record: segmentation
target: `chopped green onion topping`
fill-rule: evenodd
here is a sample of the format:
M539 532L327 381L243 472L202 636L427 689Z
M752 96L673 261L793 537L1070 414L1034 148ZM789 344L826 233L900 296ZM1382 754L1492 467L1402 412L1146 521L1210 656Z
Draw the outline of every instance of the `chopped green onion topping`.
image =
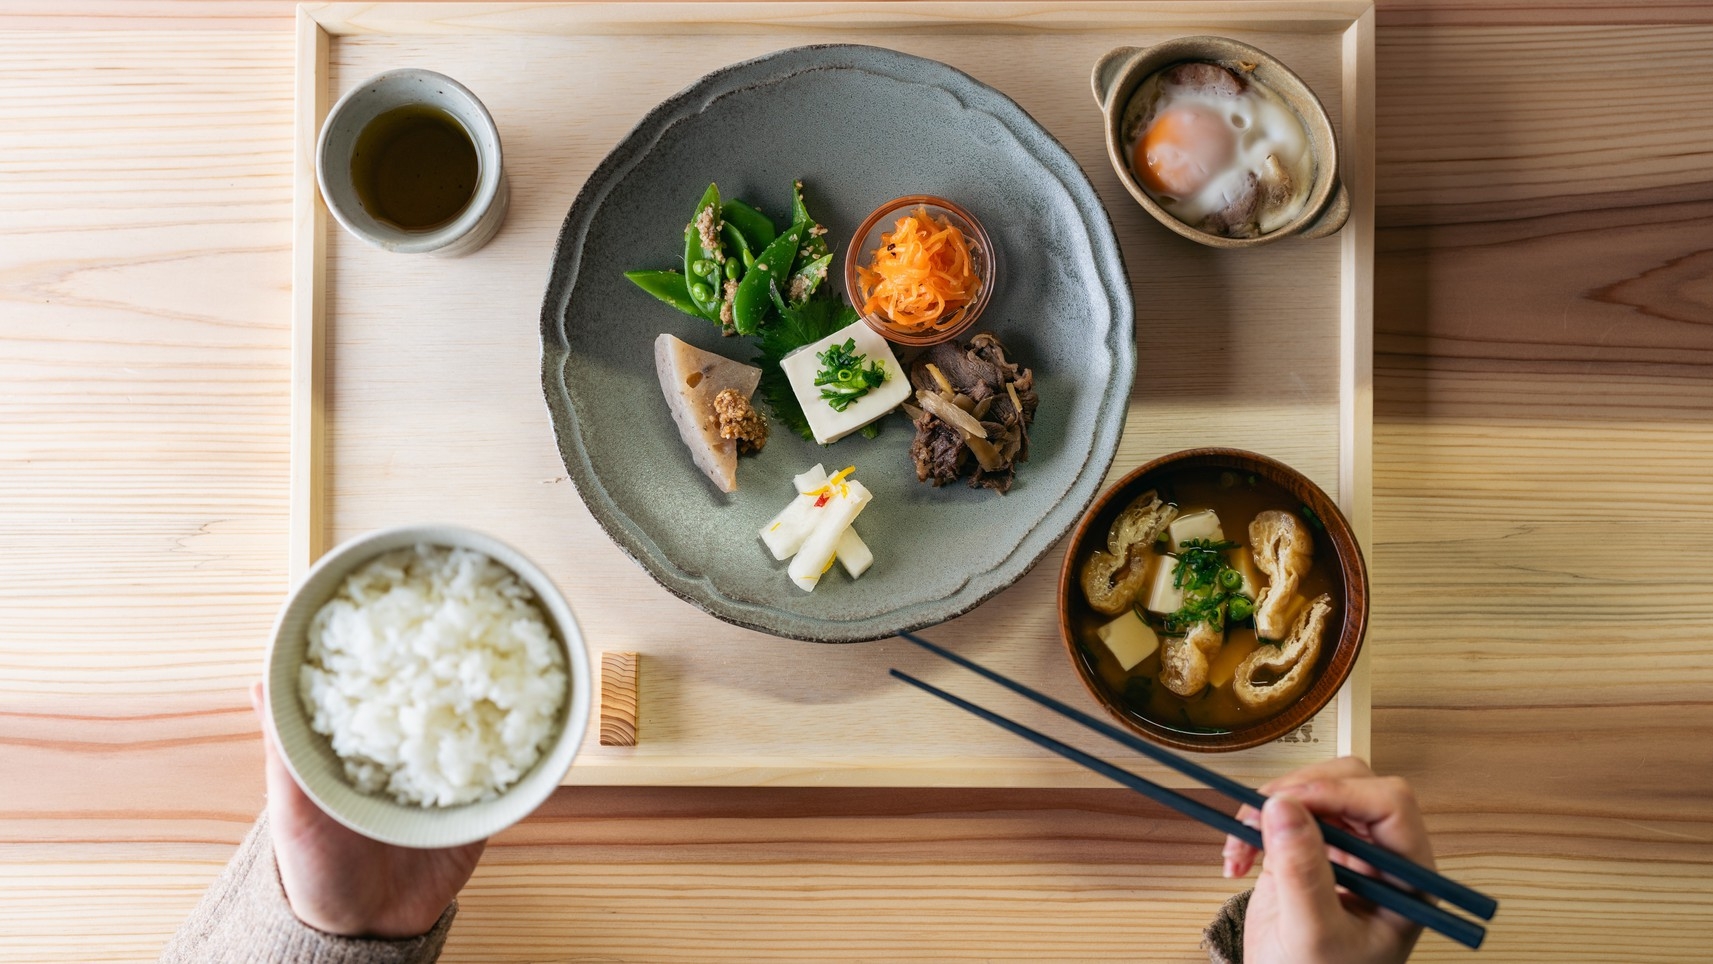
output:
M842 344L835 344L816 355L822 366L815 377L814 385L822 387L821 397L836 411L843 412L855 401L883 383L886 378L886 369L879 362L870 362L865 366L866 355L855 353L855 342L853 337Z
M1161 619L1166 635L1181 635L1197 623L1206 623L1216 631L1223 631L1228 622L1241 622L1254 616L1254 601L1239 592L1243 584L1242 575L1229 565L1225 555L1228 550L1238 547L1238 543L1229 541L1189 540L1182 544L1173 572L1173 585L1182 592L1184 601L1181 608Z

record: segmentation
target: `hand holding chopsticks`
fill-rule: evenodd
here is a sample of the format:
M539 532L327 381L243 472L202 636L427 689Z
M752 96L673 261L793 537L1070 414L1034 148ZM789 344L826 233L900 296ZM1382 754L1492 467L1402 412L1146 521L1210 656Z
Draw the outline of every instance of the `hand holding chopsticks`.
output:
M893 669L893 676L1016 734L1260 850L1263 837L1258 831L1213 808L1121 769L1116 766ZM1253 808L1261 808L1267 799L1258 792L960 656L910 634L901 634L906 640L993 681L1065 717L1114 740ZM1492 899L1440 875L1395 852L1366 841L1338 827L1323 823L1319 825L1326 842L1401 882L1488 920L1498 906ZM1332 872L1338 884L1358 896L1475 949L1486 935L1481 925L1456 916L1384 880L1365 876L1335 864Z

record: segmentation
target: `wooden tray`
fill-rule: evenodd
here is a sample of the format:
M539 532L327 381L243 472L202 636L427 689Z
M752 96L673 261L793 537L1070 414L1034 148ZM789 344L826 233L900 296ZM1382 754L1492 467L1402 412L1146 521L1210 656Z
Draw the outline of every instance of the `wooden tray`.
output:
M888 679L887 667L900 666L1056 734L1068 728L898 641L822 647L734 629L668 594L606 539L563 476L539 383L538 315L555 234L581 182L616 141L654 104L716 67L786 46L820 42L872 43L942 60L1008 93L1066 144L1107 202L1124 250L1137 305L1138 377L1113 477L1158 454L1195 445L1236 445L1285 459L1332 493L1369 544L1373 218L1374 19L1370 3L834 3L739 4L312 4L299 7L294 242L291 571L297 578L327 546L381 525L433 521L466 524L505 539L535 559L566 592L593 650L640 652L638 746L600 747L596 725L566 782L584 784L1091 786L1105 782ZM1088 75L1105 50L1194 33L1233 35L1281 57L1319 93L1341 133L1341 171L1354 201L1349 226L1333 238L1224 253L1186 243L1152 221L1125 193L1108 164ZM398 65L432 68L457 78L482 97L500 127L512 193L509 221L490 245L463 260L383 254L332 227L314 185L312 145L329 104L361 79ZM1053 598L1061 556L1054 552L1012 589L930 636L1072 703L1091 706L1057 640ZM1287 740L1213 761L1238 779L1255 781L1340 753L1367 754L1369 700L1362 664L1337 701Z

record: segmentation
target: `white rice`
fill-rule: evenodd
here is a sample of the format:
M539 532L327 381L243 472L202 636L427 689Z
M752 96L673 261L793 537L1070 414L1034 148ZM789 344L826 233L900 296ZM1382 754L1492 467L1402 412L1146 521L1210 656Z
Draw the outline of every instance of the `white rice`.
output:
M565 658L531 592L511 571L473 550L420 545L387 553L354 572L309 623L307 659L300 673L300 695L315 731L328 737L352 785L368 794L387 792L401 803L443 807L491 799L531 770L553 739L567 686Z

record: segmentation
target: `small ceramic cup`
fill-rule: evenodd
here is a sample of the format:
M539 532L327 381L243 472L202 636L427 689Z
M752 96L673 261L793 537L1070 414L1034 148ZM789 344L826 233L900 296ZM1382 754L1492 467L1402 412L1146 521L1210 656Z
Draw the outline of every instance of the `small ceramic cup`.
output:
M364 81L338 100L322 125L316 149L316 172L321 194L334 218L355 237L382 249L399 253L432 253L448 257L470 253L489 241L503 222L509 203L509 190L503 167L501 143L496 124L480 100L459 82L436 72L413 68L388 71ZM476 191L462 211L448 223L425 230L407 230L373 216L363 205L353 184L352 155L360 132L381 114L406 105L429 105L450 114L464 129L476 147L478 166Z
M1337 232L1347 221L1351 207L1348 193L1337 172L1337 142L1329 116L1311 89L1279 60L1254 47L1235 40L1213 36L1193 36L1166 41L1149 48L1120 47L1104 55L1094 66L1091 78L1094 96L1104 114L1106 144L1110 161L1124 186L1142 207L1175 233L1204 245L1221 248L1245 248L1273 242L1286 237L1320 238ZM1315 179L1308 198L1298 215L1280 228L1252 238L1231 238L1208 233L1175 218L1148 195L1130 168L1125 127L1127 106L1146 78L1167 67L1187 61L1215 62L1246 74L1277 93L1305 124L1315 158Z

